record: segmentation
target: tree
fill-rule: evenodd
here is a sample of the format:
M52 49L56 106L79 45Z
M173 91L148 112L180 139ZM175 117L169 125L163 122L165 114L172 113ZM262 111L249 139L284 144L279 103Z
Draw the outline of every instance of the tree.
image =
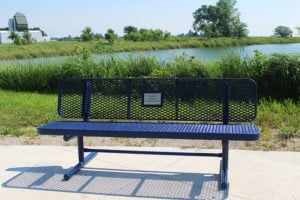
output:
M138 29L136 27L132 26L125 26L124 29L124 33L127 34L138 32Z
M217 30L216 26L217 22L217 11L215 6L211 6L203 5L202 7L196 10L193 14L195 20L193 24L193 27L196 33L198 32L201 34L199 35L204 35L210 37L215 37L220 36L220 35Z
M198 9L193 13L194 19L193 27L196 32L208 37L246 37L248 34L247 25L240 21L240 14L236 8L235 9L236 0L219 0L215 6L211 5L207 6L208 5L202 5L202 7Z
M82 32L81 36L80 37L81 41L92 41L94 38L94 33L92 31L91 27L86 27Z
M29 31L25 31L25 33L24 31L22 36L24 39L24 44L31 44L32 42L32 36L30 32Z
M99 33L95 33L97 34L94 34L94 39L96 40L100 40L104 38L105 37L101 34Z
M245 23L238 21L237 20L234 24L234 28L235 27L232 32L232 36L235 37L239 38L246 37L247 37L249 32L247 28L247 25Z
M132 26L128 26L124 27L124 33L127 33L124 35L124 39L136 42L139 41L154 41L169 40L171 36L171 33L166 31L164 33L162 30L158 29L155 30L151 29L142 29L138 30L138 29Z
M285 26L280 25L282 26L277 26L274 31L275 36L277 36L285 38L292 37L292 33L293 33L291 29L289 27Z
M133 26L125 26L124 29L124 34L125 32L124 38L125 40L138 41L140 40L140 36L141 36L139 33L137 28Z
M22 37L21 37L15 32L11 32L9 36L7 37L12 40L14 44L18 45L22 45L23 44Z
M114 33L114 30L110 29L108 29L106 34L105 32L105 39L109 41L110 44L113 44L115 40L116 38L117 40L117 34Z
M124 39L127 40L136 42L138 41L142 41L143 36L142 35L140 32L131 32L129 33L125 35L124 34Z
M171 37L171 33L166 31L165 33L164 31L164 37L163 35L164 39L165 40L169 40Z

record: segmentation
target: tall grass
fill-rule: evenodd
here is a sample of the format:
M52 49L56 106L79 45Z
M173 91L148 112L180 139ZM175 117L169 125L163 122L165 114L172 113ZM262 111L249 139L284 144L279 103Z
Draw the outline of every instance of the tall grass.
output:
M300 98L300 55L280 54L273 54L269 56L264 55L258 51L255 51L254 57L242 58L236 55L232 55L218 62L222 77L246 77L254 79L258 84L261 97L271 97L277 99L291 98L298 99Z
M289 99L284 100L280 101L273 100L273 101L262 99L259 104L258 109L258 115L256 119L256 123L261 127L261 140L268 141L276 140L281 139L290 139L295 137L300 138L300 101L297 103L295 103Z
M196 77L212 78L221 77L227 78L240 77L247 77L256 80L258 84L260 97L278 99L291 98L296 100L300 98L300 55L279 54L275 54L268 56L256 51L253 57L242 58L236 55L229 55L218 61L205 62L188 57L185 53L177 57L173 60L162 63L158 61L155 57L148 58L143 56L137 57L130 57L126 59L111 57L95 61L91 58L91 54L85 49L79 49L73 56L63 63L59 64L54 63L36 64L21 64L3 67L0 68L0 88L5 90L24 91L35 91L47 93L51 93L56 92L59 81L65 78L74 77L106 77L110 78L119 77Z

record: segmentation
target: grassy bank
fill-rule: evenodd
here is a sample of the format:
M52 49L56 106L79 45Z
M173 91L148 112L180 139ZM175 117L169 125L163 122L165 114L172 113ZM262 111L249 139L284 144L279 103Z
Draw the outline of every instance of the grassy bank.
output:
M130 57L126 59L112 57L108 59L104 59L97 61L91 59L90 53L85 50L76 54L65 62L61 64L50 63L17 65L2 67L0 69L0 89L8 90L50 93L55 93L60 80L70 77L105 77L109 78L120 77L124 78L129 77L183 77L226 78L245 77L254 79L258 84L260 97L276 99L281 99L290 98L298 100L300 96L300 55L275 54L268 56L256 51L253 57L242 58L236 55L230 55L219 61L205 62L191 58L184 54L175 58L175 60L162 63L158 61L155 57L150 58L144 57Z
M49 121L57 120L59 118L56 112L57 99L57 95L18 92L4 91L0 91L0 112L2 113L0 116L0 135L8 135L19 136L23 135L31 137L37 137L36 126L40 125ZM273 101L261 100L258 109L258 115L256 121L253 122L261 127L261 139L257 142L246 143L249 149L272 150L277 150L282 149L289 150L300 151L300 144L293 142L300 138L300 102L296 103L290 100L278 101Z
M96 54L118 52L140 51L145 50L160 50L165 49L188 48L197 48L220 47L243 46L247 45L262 44L289 43L300 43L300 37L288 38L257 37L244 38L240 39L228 38L214 38L210 39L204 38L180 37L174 37L167 41L151 42L138 42L126 41L122 39L118 39L112 46L105 40L88 42L68 41L56 41L40 43L35 43L28 45L0 44L0 60L8 60L30 58L47 57L60 56L73 55L77 48L81 49L84 48L88 51Z

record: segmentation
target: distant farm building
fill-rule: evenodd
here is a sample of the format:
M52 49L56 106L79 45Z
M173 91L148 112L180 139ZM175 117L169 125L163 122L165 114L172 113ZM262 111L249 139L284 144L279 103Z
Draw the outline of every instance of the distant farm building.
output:
M9 19L9 30L12 31L20 31L18 32L27 31L28 29L28 23L25 15L21 13L16 13L13 19Z
M13 42L10 38L9 40L9 35L13 32L17 33L18 35L22 36L25 31L28 31L31 35L32 40L36 42L50 41L50 37L41 30L39 28L29 29L27 19L25 15L19 12L15 14L14 17L9 19L8 24L8 28L0 28L0 44L5 43L13 43Z

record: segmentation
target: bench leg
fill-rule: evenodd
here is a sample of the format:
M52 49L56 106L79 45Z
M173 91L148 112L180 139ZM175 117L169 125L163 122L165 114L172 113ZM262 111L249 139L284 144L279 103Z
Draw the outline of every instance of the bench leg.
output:
M227 189L228 185L228 156L229 142L226 140L222 140L222 157L221 174L221 189Z
M83 138L82 136L78 136L78 157L79 161L78 164L73 167L64 174L64 180L68 180L75 174L80 171L81 168L85 166L84 165L88 163L91 159L95 157L97 153L96 152L92 152L85 157L84 156L84 147Z

